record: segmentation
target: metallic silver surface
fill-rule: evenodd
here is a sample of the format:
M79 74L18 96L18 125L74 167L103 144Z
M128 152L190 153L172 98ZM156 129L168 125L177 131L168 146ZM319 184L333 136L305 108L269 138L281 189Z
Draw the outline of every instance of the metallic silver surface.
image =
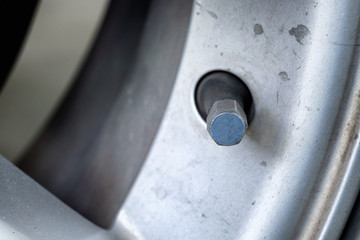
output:
M99 228L91 223L60 201L37 183L14 166L0 155L0 223L0 239L19 239L23 240L27 239L46 240L53 239L72 240L77 239L81 240L116 239L112 233Z
M181 66L164 119L145 164L121 212L131 220L133 228L145 239L335 239L340 236L359 189L360 167L358 152L359 141L358 96L360 83L357 56L359 52L358 31L360 2L355 0L335 1L331 0L309 1L295 1L231 0L223 1L203 0L195 2ZM226 148L214 145L195 106L193 94L198 79L205 73L218 69L231 71L245 82L251 91L256 107L254 118L241 144Z
M86 62L66 97L47 126L34 144L21 159L20 166L28 174L71 207L96 224L104 228L111 227L145 159L155 137L169 99L180 63L190 18L192 5L192 1L165 0L115 1L111 2L97 39Z
M360 116L359 23L360 1L344 0L299 1L229 0L223 1L203 0L194 2L191 21L180 67L172 94L158 132L146 157L146 161L111 230L107 232L101 230L69 209L7 162L0 160L0 183L0 198L3 233L12 234L11 238L50 239L106 239L115 236L126 239L298 239L338 239L344 227L359 190L360 172ZM250 89L256 106L254 118L241 144L229 147L216 146L206 130L206 126L195 105L194 94L197 82L204 73L219 69L231 71L242 79ZM134 121L130 126L117 124L118 129L107 127L99 141L104 140L99 152L110 153L113 165L103 165L95 174L91 171L80 181L88 183L102 173L121 173L136 172L128 160L138 148L127 148L120 144L123 137L137 147L133 137L145 134ZM143 120L142 107L148 106L147 98L134 98L138 89L149 94L154 86L150 80L143 90L137 76L143 77L142 66L148 66L148 58L140 58L131 82L116 104L128 103L112 112L109 122L118 123L126 112L125 120ZM157 45L147 45L144 39L141 52L158 54L159 59L164 58ZM171 9L181 11L180 1L173 0ZM157 18L157 11L153 9L151 21L162 22L164 18ZM165 1L160 0L154 6L159 9L167 8ZM42 223L41 236L37 236L37 221ZM153 31L148 27L145 36L152 39ZM161 79L169 79L165 69ZM161 69L163 61L155 65ZM150 111L158 107L151 105ZM154 70L152 77L158 76ZM103 159L100 153L97 159Z
M228 99L223 100L219 100L214 102L211 107L207 117L207 129L209 133L213 139L218 145L229 146L234 145L239 143L243 137L248 126L247 122L247 118L245 112L236 100Z
M360 198L359 195L352 210L349 218L347 222L343 232L340 239L348 240L359 239L360 239Z

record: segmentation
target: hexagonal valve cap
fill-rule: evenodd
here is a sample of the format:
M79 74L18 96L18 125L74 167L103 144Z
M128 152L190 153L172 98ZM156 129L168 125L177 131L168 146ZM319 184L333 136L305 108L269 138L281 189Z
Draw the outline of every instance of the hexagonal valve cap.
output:
M228 99L223 100L219 100L214 102L211 107L206 120L207 122L207 129L212 138L218 145L229 146L237 144L241 141L245 134L245 132L248 126L247 120L247 116L242 108L236 100Z
M196 102L198 110L203 119L207 121L207 129L211 137L218 145L227 146L238 144L244 136L247 129L248 125L252 118L253 102L251 94L245 83L233 74L223 71L216 71L206 74L199 82L196 89Z

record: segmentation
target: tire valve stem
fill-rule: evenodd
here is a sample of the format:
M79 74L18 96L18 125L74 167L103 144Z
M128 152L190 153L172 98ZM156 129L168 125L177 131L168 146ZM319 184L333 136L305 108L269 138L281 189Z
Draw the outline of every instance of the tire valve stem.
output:
M196 94L196 101L199 112L207 124L207 129L211 137L218 145L225 146L230 146L238 144L243 138L248 127L249 116L252 116L253 108L251 93L247 87L241 80L231 73L220 71L212 72L204 76L200 81L197 87Z

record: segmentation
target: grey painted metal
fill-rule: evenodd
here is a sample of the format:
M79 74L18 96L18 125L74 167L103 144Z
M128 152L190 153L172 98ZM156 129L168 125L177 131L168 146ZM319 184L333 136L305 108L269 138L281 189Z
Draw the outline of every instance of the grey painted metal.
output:
M340 236L359 189L360 104L359 35L360 2L353 0L292 1L234 0L221 1L203 0L194 3L191 21L180 67L169 103L160 127L141 172L111 230L104 232L68 208L6 161L0 159L0 202L4 208L0 208L2 234L13 233L12 238L49 239L107 239L114 235L126 239L335 239ZM206 130L206 126L195 105L194 94L197 82L203 74L218 69L229 70L241 78L251 90L256 108L254 118L241 144L230 147L220 147L213 142ZM123 112L138 111L129 103ZM135 85L126 100L132 99L137 89ZM165 2L158 1L156 7L166 8ZM115 121L122 111L113 112ZM149 28L146 36L150 38L152 32ZM158 52L152 44L151 52ZM152 20L160 21L154 14ZM145 42L141 51L147 50Z
M252 119L254 111L253 100L250 91L243 81L233 74L225 71L214 71L204 75L199 81L196 87L194 94L195 102L200 115L207 123L207 129L210 135L218 145L229 146L237 144L240 142L244 135L249 123Z
M60 201L54 196L0 155L0 235L0 239L19 239L23 240L27 239L46 240L53 239L72 240L77 239L81 240L116 239L113 233L103 230L91 223Z
M95 45L84 67L68 95L48 126L22 160L21 166L24 170L70 206L101 227L110 228L140 169L156 134L168 101L178 70L186 37L192 5L191 1L164 0L120 1L113 0L110 4L108 13Z
M360 164L358 155L359 139L359 93L358 56L359 50L358 33L360 2L356 0L284 1L279 0L265 1L261 0L227 1L200 0L195 2L183 57L171 98L157 136L143 168L120 214L125 215L141 239L336 239L340 236L359 189L359 177ZM218 147L207 133L205 124L196 109L193 96L198 79L205 73L218 69L229 70L241 78L251 90L256 108L255 116L241 144L230 147Z
M215 142L219 145L227 146L231 146L239 143L244 136L246 130L248 126L247 120L247 116L242 108L236 100L228 99L220 100L214 102L211 107L207 117L207 129L209 133Z
M352 208L351 214L347 222L343 232L340 239L348 240L359 239L360 239L360 199L359 194L355 204L353 210Z

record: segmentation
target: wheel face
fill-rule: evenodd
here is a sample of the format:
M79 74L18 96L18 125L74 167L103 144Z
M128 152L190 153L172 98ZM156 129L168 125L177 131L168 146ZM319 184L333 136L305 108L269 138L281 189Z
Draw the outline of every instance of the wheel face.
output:
M102 240L115 235L127 239L336 239L342 236L349 239L358 235L356 208L345 228L359 190L360 159L358 155L359 137L360 81L358 75L358 25L348 23L360 23L360 2L355 0L337 1L292 1L230 0L226 2L208 0L198 1L156 0L151 2L113 1L91 52L71 89L49 124L23 157L20 165L27 173L75 210L97 225L107 230L92 225L91 232ZM229 109L219 108L227 113L214 116L208 132L204 120L208 110L199 112L199 100L194 96L202 76L215 71L230 72L242 80L249 90L255 108L247 129L239 114L235 118ZM209 135L225 132L232 136L235 125L244 133L240 144L232 146L218 146ZM87 220L77 217L76 225L88 230ZM77 215L67 207L67 216Z
M342 24L360 20L358 13L350 14L349 9L359 9L359 3L355 1L341 2L341 9L348 14L335 23L333 12L336 2L320 2L316 3L285 1L270 2L260 1L229 1L225 4L208 0L194 3L192 18L179 72L162 124L145 164L122 210L131 220L136 229L146 238L209 239L337 239L341 234L358 192L358 184L353 185L359 165L356 157L359 127L356 118L358 110L356 96L358 90L357 70L350 70L353 63L357 66L356 40L357 25L343 35ZM199 79L207 73L219 70L231 72L244 81L253 96L255 111L254 117L241 143L232 147L217 146L207 132L203 119L197 112L193 95ZM342 42L349 41L353 45L349 47L323 43L330 39Z

